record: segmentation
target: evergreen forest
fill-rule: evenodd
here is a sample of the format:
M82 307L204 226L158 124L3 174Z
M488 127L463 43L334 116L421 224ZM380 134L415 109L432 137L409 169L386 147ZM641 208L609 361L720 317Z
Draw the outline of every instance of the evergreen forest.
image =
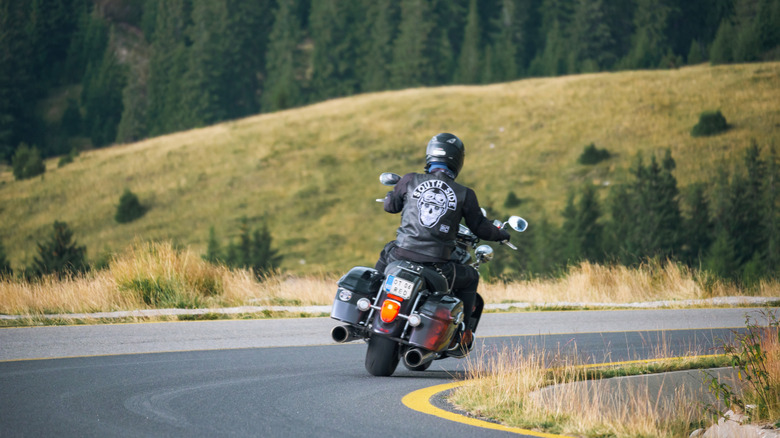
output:
M450 84L481 84L510 81L521 78L636 69L665 69L706 62L714 64L780 60L780 0L351 0L209 0L0 0L0 160L10 161L18 147L34 148L44 157L70 154L75 150L124 143L248 116L366 92Z

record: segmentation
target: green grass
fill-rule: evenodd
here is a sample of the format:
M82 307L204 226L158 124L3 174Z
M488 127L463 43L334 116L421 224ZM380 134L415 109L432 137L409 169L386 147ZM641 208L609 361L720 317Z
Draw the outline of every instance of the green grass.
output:
M49 159L44 177L16 182L8 170L0 173L0 236L14 269L29 265L36 253L36 242L46 238L55 219L67 222L79 244L86 245L90 259L123 250L138 240L168 240L204 253L210 225L224 244L238 233L238 224L244 216L254 224L266 220L287 271L305 274L341 271L354 264L372 265L385 242L393 238L399 218L384 213L374 199L388 191L376 179L381 171L408 172L423 169L425 143L436 132L451 131L463 139L467 148L466 164L459 180L475 188L481 203L495 211L524 215L532 224L544 215L557 219L569 190L589 181L603 187L624 181L637 151L647 156L670 148L677 163L676 176L681 186L712 177L718 163L738 160L753 138L761 146L780 145L780 62L712 67L704 65L676 70L609 73L528 80L485 86L427 88L361 95L156 138L142 142L81 153L72 164L57 169L57 158ZM718 136L695 138L689 136L702 111L721 110L732 129ZM113 220L119 198L125 189L133 191L148 210L145 216L131 223L119 225ZM592 167L576 163L584 147L592 143L610 152L613 157ZM502 207L510 190L524 202L511 212Z

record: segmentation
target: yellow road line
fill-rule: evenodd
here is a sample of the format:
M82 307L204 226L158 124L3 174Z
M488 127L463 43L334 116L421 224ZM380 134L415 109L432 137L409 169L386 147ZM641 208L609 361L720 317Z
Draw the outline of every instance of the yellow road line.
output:
M451 383L438 385L418 390L406 395L402 400L403 404L413 410L423 413L435 416L448 420L477 427L533 436L535 437L554 438L559 438L563 436L512 427L464 416L435 407L430 402L430 398L437 394L463 385L465 381Z

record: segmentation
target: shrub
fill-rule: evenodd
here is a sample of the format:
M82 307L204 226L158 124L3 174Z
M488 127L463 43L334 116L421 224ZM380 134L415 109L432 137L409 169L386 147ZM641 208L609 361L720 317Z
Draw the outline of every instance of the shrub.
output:
M719 110L715 111L706 111L701 113L699 121L692 129L691 134L693 137L708 136L715 135L728 130L728 125L726 119Z
M705 382L709 383L709 391L728 408L734 408L746 414L752 422L771 420L776 421L780 416L780 320L772 310L767 309L762 312L767 321L767 326L761 326L749 316L746 317L746 333L735 332L735 343L725 344L724 350L734 368L737 369L740 388L734 388L727 384L719 382L715 376L705 372ZM708 409L722 417L723 412L710 405Z
M88 270L88 265L86 261L86 247L77 245L73 238L73 233L65 222L55 221L53 225L53 231L49 240L43 243L38 243L38 255L34 260L31 269L31 274L35 277L39 277L52 274L60 277L81 272Z
M73 148L67 155L63 155L58 162L58 168L64 167L64 166L73 162L75 158L79 155L79 152L77 148Z
M523 201L519 198L517 196L513 191L510 191L507 195L507 196L503 204L505 208L511 208L518 207L522 202Z
M146 209L140 202L137 196L128 189L125 189L124 193L121 195L115 216L115 220L119 223L129 223L145 215Z
M13 175L18 180L31 178L44 173L46 169L39 150L35 147L30 147L24 143L20 144L15 153L12 160Z
M610 158L611 154L605 149L600 149L595 146L592 142L590 145L584 147L583 152L578 159L578 163L585 165L594 165L609 158Z

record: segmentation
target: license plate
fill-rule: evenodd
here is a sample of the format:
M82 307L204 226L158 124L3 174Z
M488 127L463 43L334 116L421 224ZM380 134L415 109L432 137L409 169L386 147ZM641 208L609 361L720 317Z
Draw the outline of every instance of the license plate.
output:
M410 298L412 294L414 286L413 282L400 278L391 275L388 278L386 283L385 290L390 294L395 295L404 299Z

